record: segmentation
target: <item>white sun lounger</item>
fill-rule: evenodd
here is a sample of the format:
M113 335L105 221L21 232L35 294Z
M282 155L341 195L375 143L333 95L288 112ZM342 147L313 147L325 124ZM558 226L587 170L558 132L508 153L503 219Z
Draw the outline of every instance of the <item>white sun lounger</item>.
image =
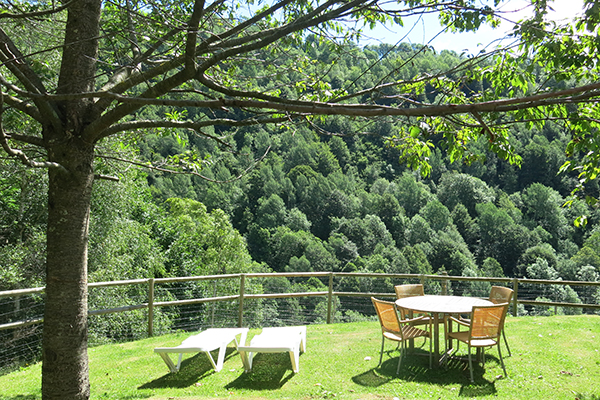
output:
M252 367L252 362L254 354L258 352L270 353L281 352L288 352L290 356L293 372L299 373L299 357L300 351L306 352L306 326L295 326L293 327L270 327L264 328L260 334L253 337L249 346L241 345L237 348L242 360L246 372L250 371Z
M235 341L236 346L240 343L245 344L248 328L211 328L192 336L184 340L179 346L173 347L159 347L154 349L154 352L159 354L163 359L169 368L171 372L178 372L180 368L182 359L184 353L192 353L205 352L216 372L218 372L222 369L227 346L230 342ZM177 365L174 365L168 353L179 353ZM216 364L210 352L219 348L219 351ZM237 340L237 335L241 335L239 342Z

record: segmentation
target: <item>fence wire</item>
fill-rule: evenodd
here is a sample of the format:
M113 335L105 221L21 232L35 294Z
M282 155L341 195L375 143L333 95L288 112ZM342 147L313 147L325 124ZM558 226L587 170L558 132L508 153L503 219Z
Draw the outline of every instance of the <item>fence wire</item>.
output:
M42 329L40 324L32 324L0 331L0 364L0 373L5 370L12 370L26 364L39 361L41 352L41 335ZM0 297L0 324L6 324L15 323L19 321L32 321L39 320L43 317L44 307L44 302L43 295L37 294L24 295L26 296L4 297Z
M325 274L294 276L254 276L250 274L243 279L239 274L225 278L160 280L155 283L143 280L130 284L89 286L89 346L95 346L107 343L137 340L153 335L161 335L176 331L197 331L212 327L234 327L241 323L248 327L281 326L352 322L376 319L370 296L394 300L394 285L423 283L426 294L444 294L487 298L492 285L514 287L514 281L505 279L495 281L491 278L471 280L456 277L406 276L379 274ZM0 291L0 341L4 344L0 348L0 375L41 359L42 323L34 323L44 316L44 296L39 291L31 294L14 294ZM533 282L521 279L518 283L518 315L544 315L594 313L600 313L600 287L597 283ZM29 321L29 325L14 327L19 321ZM593 306L574 307L563 304L580 304ZM150 312L152 317L152 332L149 326ZM240 296L243 292L243 302L240 308ZM333 295L329 304L329 293Z

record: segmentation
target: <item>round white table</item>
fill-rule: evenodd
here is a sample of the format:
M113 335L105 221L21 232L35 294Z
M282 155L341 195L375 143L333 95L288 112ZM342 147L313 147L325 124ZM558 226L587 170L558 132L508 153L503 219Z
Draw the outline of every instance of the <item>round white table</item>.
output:
M436 362L435 366L440 364L439 345L439 323L443 320L443 316L447 314L471 314L473 306L479 306L494 305L491 301L484 299L472 297L432 295L426 295L424 296L418 296L402 298L395 301L396 305L401 308L416 312L427 313L432 316L433 330L434 352L433 357Z

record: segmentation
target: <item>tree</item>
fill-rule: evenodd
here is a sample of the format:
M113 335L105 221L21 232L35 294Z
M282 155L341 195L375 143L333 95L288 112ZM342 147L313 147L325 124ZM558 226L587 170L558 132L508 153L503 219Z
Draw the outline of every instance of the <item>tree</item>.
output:
M388 246L394 243L391 235L384 224L378 216L372 215L367 215L363 218L354 218L350 219L344 218L336 218L332 221L334 226L333 233L341 233L357 245L360 256L367 256L373 253L377 245L381 244Z
M87 257L91 194L95 180L118 178L118 167L99 168L98 161L108 157L117 162L118 154L106 154L102 143L114 136L124 148L134 144L137 137L157 130L184 142L194 135L216 144L208 147L236 151L233 138L221 135L223 128L272 123L313 124L313 115L338 115L356 118L405 118L405 128L390 134L386 141L399 149L403 161L425 173L429 172L430 132L438 132L450 160L473 159L470 145L483 135L490 150L514 163L520 161L511 146L505 125L514 122L542 124L546 119L561 120L574 132L567 148L569 163L562 168L580 174L581 180L593 180L600 170L600 152L595 138L599 123L595 102L600 84L594 80L600 67L595 31L599 20L595 2L586 2L585 13L576 25L552 26L544 18L548 4L534 1L535 17L518 25L514 32L522 43L516 53L502 52L495 68L478 68L479 56L453 64L452 75L440 73L403 81L391 73L383 82L373 82L370 90L354 90L352 84L335 90L323 78L332 66L322 61L313 65L301 53L288 50L304 41L307 30L318 32L324 40L339 32L348 40L357 32L345 32L336 21L350 18L370 26L378 22L399 23L406 14L438 12L442 23L455 31L473 30L486 23L497 25L499 13L487 6L479 8L470 0L433 3L408 1L397 4L362 0L338 1L274 1L271 5L242 7L233 4L200 0L175 2L77 0L58 3L43 0L38 2L14 1L5 3L0 18L0 144L7 156L30 167L48 169L47 268L43 344L42 391L44 399L87 399L90 394L87 355ZM180 154L169 154L164 163L143 166L200 176L207 154L187 150ZM535 65L545 68L544 73L558 80L571 77L577 86L551 92L534 74ZM381 63L376 53L356 71L363 84L372 78L365 72ZM476 96L464 89L463 82L485 79L491 84ZM393 88L401 95L387 98L389 105L378 101L385 88ZM267 84L251 72L258 70L274 78Z
M452 222L450 212L440 201L435 200L427 203L421 212L423 216L433 230L438 231L446 229Z
M466 174L447 173L442 176L439 186L438 193L438 200L449 209L452 210L459 204L463 204L467 209L472 217L476 215L475 210L477 204L492 202L495 200L495 195L493 190L487 186L487 184L479 179Z
M560 208L564 201L558 192L539 183L534 183L524 190L522 197L525 206L524 215L528 226L532 229L538 226L542 228L551 235L550 243L556 248L560 239L568 237L572 228L572 224L569 224L565 216L564 208Z
M536 244L534 235L523 226L516 224L506 211L499 209L494 205L490 203L476 205L478 215L477 224L479 226L480 240L477 257L481 260L491 257L497 260L501 265L506 276L513 276L517 268L517 262L526 249Z

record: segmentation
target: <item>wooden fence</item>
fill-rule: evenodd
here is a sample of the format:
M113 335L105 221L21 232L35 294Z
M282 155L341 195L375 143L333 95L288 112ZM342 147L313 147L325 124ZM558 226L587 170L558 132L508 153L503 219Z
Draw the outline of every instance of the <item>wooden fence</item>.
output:
M571 286L600 286L600 282L569 281L540 280L509 278L467 277L449 276L445 274L437 275L393 274L326 272L312 272L310 273L258 273L166 278L129 280L93 283L88 284L88 288L112 287L127 285L147 285L147 302L143 303L108 309L90 310L88 315L99 315L123 312L140 309L147 309L148 321L148 335L153 336L154 314L154 309L158 307L166 307L224 301L237 300L239 305L237 326L244 326L244 303L246 299L273 298L312 297L318 296L327 298L327 323L332 323L332 310L335 297L395 297L394 293L348 292L334 291L334 279L344 277L405 280L419 281L423 284L428 281L439 281L442 295L447 294L450 282L482 282L495 283L511 286L514 291L512 306L513 315L517 316L518 304L534 306L573 307L600 310L600 305L596 304L568 303L529 300L519 297L520 286L527 284ZM180 282L207 281L216 281L219 280L239 280L239 292L226 296L167 301L155 301L155 289L157 285ZM313 277L328 281L328 291L322 291L295 293L271 293L255 294L245 293L246 283L250 280L260 278L308 278ZM0 292L0 298L12 297L17 298L27 295L44 293L44 287L23 289ZM12 329L29 325L43 323L43 317L0 324L0 330Z

